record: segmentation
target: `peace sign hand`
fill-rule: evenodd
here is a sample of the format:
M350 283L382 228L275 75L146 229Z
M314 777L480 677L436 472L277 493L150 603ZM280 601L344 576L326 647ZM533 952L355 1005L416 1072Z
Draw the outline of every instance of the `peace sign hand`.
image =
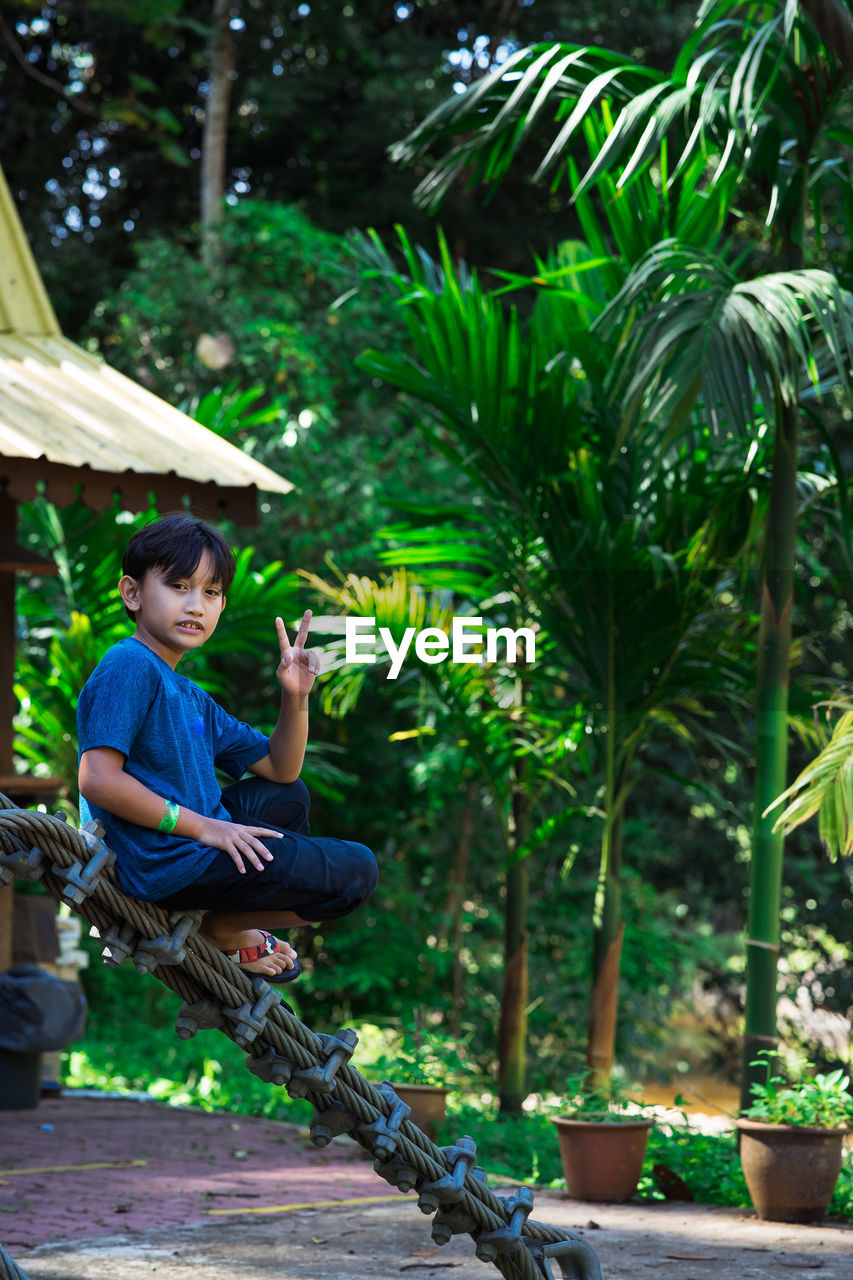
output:
M304 648L312 615L311 610L306 610L303 616L293 644L290 643L282 617L276 617L276 628L280 647L281 659L276 672L276 677L283 692L296 696L304 696L309 693L320 668L319 656L315 651Z

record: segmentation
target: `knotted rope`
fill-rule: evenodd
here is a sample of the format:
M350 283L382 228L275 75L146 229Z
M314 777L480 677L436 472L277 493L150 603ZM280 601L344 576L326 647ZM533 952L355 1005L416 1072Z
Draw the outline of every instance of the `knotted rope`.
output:
M0 885L15 877L41 881L50 892L85 918L103 942L105 961L113 966L130 958L139 971L150 973L183 998L175 1029L185 1039L199 1030L217 1028L247 1051L247 1067L261 1078L313 1103L312 1140L323 1147L335 1136L346 1132L375 1157L374 1171L402 1191L417 1190L420 1210L434 1215L433 1241L444 1245L454 1233L471 1234L478 1258L492 1262L508 1280L554 1280L553 1260L566 1280L601 1280L600 1266L590 1246L577 1236L529 1219L534 1193L524 1186L508 1199L493 1194L481 1169L474 1167L476 1148L471 1138L462 1138L453 1147L439 1148L407 1118L409 1111L389 1084L371 1085L349 1061L358 1036L348 1027L334 1035L316 1034L296 1017L269 983L238 968L199 934L201 912L167 913L153 904L129 898L118 887L113 868L115 854L103 843L101 824L89 823L78 832L59 816L18 809L0 793ZM0 1246L0 1280L26 1280L25 1276Z

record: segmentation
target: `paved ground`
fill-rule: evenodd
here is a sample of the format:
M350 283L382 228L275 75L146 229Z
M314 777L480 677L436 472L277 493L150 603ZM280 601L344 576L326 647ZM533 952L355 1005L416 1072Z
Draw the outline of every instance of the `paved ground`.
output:
M58 1239L67 1240L205 1221L216 1210L400 1195L376 1176L359 1147L338 1143L318 1150L297 1127L267 1120L117 1098L66 1097L43 1101L35 1110L0 1112L0 1234L0 1241L12 1255Z
M498 1273L475 1258L470 1237L458 1237L440 1251L431 1243L429 1220L419 1213L413 1196L395 1195L357 1148L337 1141L319 1152L295 1126L122 1099L66 1097L44 1101L34 1111L0 1112L0 1240L31 1280L141 1280L156 1271L165 1280L220 1280L227 1275L294 1280L390 1280L410 1271L427 1277L452 1268L457 1280L485 1280ZM742 1211L691 1205L592 1205L570 1200L564 1194L539 1191L533 1216L584 1235L599 1255L605 1280L642 1276L689 1280L712 1275L715 1280L782 1280L793 1272L820 1273L821 1280L853 1280L853 1227L834 1224L804 1227L762 1223Z

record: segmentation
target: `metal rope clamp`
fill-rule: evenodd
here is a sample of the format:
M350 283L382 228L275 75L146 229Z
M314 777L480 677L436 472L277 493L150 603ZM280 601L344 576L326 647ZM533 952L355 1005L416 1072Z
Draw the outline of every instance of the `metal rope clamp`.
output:
M184 1002L179 1010L175 1026L176 1034L183 1040L193 1038L199 1030L221 1029L224 1024L224 1009L221 1001L209 997L205 997L191 1004Z
M326 1146L336 1137L352 1131L357 1125L356 1116L341 1102L336 1099L329 1101L324 1110L315 1109L310 1127L309 1138L315 1146L322 1148Z
M182 963L186 955L185 943L188 937L197 932L202 917L200 912L176 913L169 921L175 920L174 927L171 933L160 935L152 939L144 939L139 942L133 954L133 962L138 972L145 974L152 972L158 965L176 965Z
M21 848L14 850L10 853L0 851L0 887L4 887L11 883L16 877L28 882L34 882L40 879L45 869L45 854L39 847L33 847L28 850Z
M419 1180L418 1185L418 1206L423 1214L432 1214L442 1205L454 1204L463 1198L465 1177L473 1165L476 1157L476 1144L472 1138L463 1135L454 1146L438 1148L448 1166L452 1166L452 1170L435 1181Z
M265 1028L269 1010L281 1002L280 996L259 974L252 978L251 983L256 999L252 1006L248 1001L236 1008L223 1007L225 1018L237 1024L231 1036L239 1046L247 1048Z
M293 1070L294 1063L286 1056L277 1052L272 1045L266 1045L264 1053L258 1057L248 1056L246 1064L248 1070L253 1074L266 1083L278 1086L286 1085L290 1080Z
M102 872L114 864L117 855L103 842L104 827L99 821L89 821L77 833L83 841L91 855L87 862L75 861L69 868L55 867L55 877L66 885L61 895L68 905L79 907L93 892L97 886Z
M508 1220L506 1224L492 1231L479 1233L475 1247L475 1255L485 1262L494 1262L497 1255L512 1252L525 1246L520 1236L523 1226L533 1206L534 1195L531 1189L523 1186L519 1188L514 1196L502 1200Z
M104 964L110 967L117 967L132 955L138 943L140 936L139 931L128 921L123 921L120 925L110 924L105 930L93 925L90 930L90 936L96 937L103 943L102 956Z
M418 1171L397 1153L388 1158L376 1158L373 1165L374 1171L391 1185L396 1187L406 1194L417 1186L419 1176Z
M358 1124L357 1129L371 1145L375 1156L381 1161L389 1159L395 1152L400 1134L401 1123L411 1115L411 1107L399 1097L390 1082L384 1081L376 1087L378 1092L389 1105L391 1111L387 1116L381 1111L374 1121Z
M440 1206L434 1217L431 1232L433 1241L440 1246L447 1244L453 1234L474 1234L480 1226L479 1221L460 1203ZM471 1171L471 1177L487 1185L487 1176L481 1167L475 1166Z
M358 1040L357 1034L353 1029L343 1028L335 1036L319 1033L318 1037L325 1055L322 1065L317 1064L294 1071L292 1078L286 1089L292 1098L304 1098L311 1091L323 1094L331 1093L334 1088L335 1076L339 1068L350 1059Z

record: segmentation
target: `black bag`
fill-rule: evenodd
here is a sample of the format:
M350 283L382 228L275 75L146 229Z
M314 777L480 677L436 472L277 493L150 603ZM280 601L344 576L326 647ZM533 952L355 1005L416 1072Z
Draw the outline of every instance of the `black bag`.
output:
M85 995L78 983L60 979L35 966L20 965L0 974L0 1049L23 1053L47 1051L64 1048L82 1035L85 1024L86 1004Z

